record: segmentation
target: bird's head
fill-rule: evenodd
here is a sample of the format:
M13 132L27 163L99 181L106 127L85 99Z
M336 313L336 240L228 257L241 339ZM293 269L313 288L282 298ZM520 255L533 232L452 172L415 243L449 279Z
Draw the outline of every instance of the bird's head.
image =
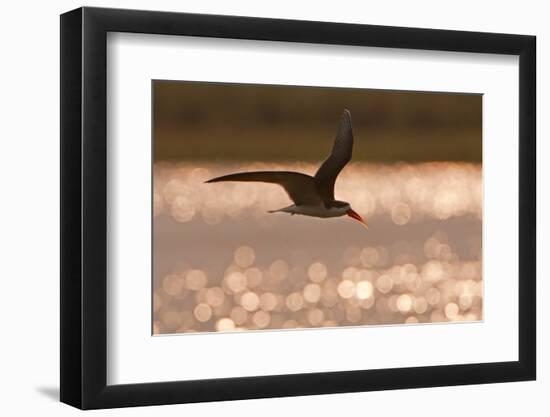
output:
M355 211L348 205L348 210L347 208L346 214L353 219L361 223L362 225L368 229L368 225L364 219Z
M332 210L336 210L338 216L343 216L344 214L359 222L363 225L368 229L368 226L365 220L357 212L353 210L348 202L335 200L330 203Z

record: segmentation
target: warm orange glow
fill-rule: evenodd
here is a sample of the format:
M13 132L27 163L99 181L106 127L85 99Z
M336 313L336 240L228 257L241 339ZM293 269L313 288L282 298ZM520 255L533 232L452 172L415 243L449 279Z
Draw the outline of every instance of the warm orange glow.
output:
M315 163L277 164L273 163L224 165L187 163L181 164L161 163L155 170L152 204L155 232L163 231L177 250L166 255L155 248L155 262L160 262L154 281L152 300L153 333L233 331L382 324L408 324L451 321L477 321L483 316L481 223L482 203L480 165L460 163L431 163L390 165L351 163L338 178L337 199L350 202L354 209L352 218L357 221L364 219L371 225L370 233L362 233L341 218L315 219L285 214L268 214L267 211L289 205L288 197L280 187L258 183L220 183L213 187L204 187L204 180L224 173L260 169L286 170L315 173Z

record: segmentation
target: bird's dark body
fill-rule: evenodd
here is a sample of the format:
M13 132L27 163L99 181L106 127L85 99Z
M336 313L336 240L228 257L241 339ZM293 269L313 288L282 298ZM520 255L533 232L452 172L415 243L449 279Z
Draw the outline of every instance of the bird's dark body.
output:
M335 140L330 154L321 165L314 177L303 173L288 171L266 171L246 172L230 174L212 179L206 182L213 183L227 181L252 182L262 182L278 184L283 187L295 204L272 212L284 212L322 218L337 217L347 214L359 221L363 222L362 218L352 210L349 203L336 200L334 196L334 188L337 176L347 163L351 160L353 145L353 135L351 121L351 113L345 109L340 120Z

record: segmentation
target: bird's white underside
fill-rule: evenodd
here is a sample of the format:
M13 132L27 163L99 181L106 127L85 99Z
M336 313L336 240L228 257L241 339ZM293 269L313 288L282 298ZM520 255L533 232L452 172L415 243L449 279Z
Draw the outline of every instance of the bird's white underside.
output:
M341 207L331 207L327 209L324 205L292 205L276 210L271 211L271 213L280 212L303 215L314 217L324 218L339 217L345 215L349 209L349 205Z

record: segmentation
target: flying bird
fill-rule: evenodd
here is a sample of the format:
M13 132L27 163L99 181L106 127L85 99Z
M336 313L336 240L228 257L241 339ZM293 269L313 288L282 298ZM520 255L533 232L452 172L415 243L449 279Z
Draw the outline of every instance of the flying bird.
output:
M367 224L361 216L351 208L350 203L334 199L334 188L337 177L346 164L352 159L353 136L350 110L345 109L341 117L332 149L330 154L319 168L314 176L298 172L286 171L262 171L237 173L226 175L208 180L207 183L212 183L229 181L246 182L260 182L277 184L282 186L294 204L277 210L268 211L271 213L280 212L323 218L329 218L347 215L356 220L368 228Z

